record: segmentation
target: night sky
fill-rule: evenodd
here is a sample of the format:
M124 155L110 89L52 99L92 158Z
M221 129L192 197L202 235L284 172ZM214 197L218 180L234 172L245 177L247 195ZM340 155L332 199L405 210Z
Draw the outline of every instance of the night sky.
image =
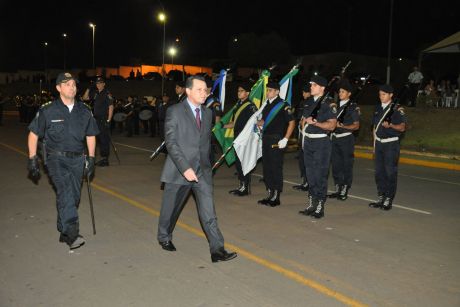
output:
M175 64L184 61L201 63L210 59L228 58L228 44L241 33L253 32L260 36L274 31L288 41L292 55L344 51L386 57L388 45L389 0L375 1L341 0L317 1L276 1L281 4L270 4L266 1L169 1L165 0L95 1L0 1L0 71L22 69L43 69L45 55L43 42L48 42L46 53L49 68L62 68L64 45L63 33L69 34L66 40L67 68L92 66L92 30L88 25L90 21L96 24L96 66L128 65L137 62L148 64L161 64L163 31L163 25L155 18L163 5L168 18L166 25L166 47L172 45L177 36L180 40L177 46L179 53L175 58ZM419 51L460 30L460 1L439 1L427 2L394 0L392 56L416 59Z

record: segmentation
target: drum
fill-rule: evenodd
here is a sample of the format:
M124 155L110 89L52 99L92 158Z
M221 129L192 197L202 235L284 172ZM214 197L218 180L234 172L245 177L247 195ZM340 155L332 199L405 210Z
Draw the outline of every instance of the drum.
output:
M116 122L122 122L126 120L127 116L125 113L120 112L113 114L113 120Z
M151 110L145 109L139 112L139 119L145 121L146 121L151 119L153 115L153 112Z

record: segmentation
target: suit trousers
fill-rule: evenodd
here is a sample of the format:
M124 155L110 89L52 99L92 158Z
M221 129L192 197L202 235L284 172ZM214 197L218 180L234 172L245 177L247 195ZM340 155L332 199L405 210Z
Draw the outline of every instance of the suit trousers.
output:
M347 185L349 189L352 184L353 175L354 153L354 137L352 134L347 136L339 138L333 136L332 141L332 172L335 184L342 186L343 185Z
M303 149L304 151L304 158L306 169L306 173L310 194L314 199L325 201L327 196L328 174L329 166L331 155L331 141L328 136L321 138L305 138Z
M213 197L213 187L202 179L196 182L185 185L169 183L165 183L161 208L158 227L158 233L157 237L159 242L169 241L172 240L172 234L180 214L185 204L185 202L191 190L195 196L199 219L206 236L209 243L211 254L224 247L224 238L218 226Z
M383 143L376 141L375 150L375 179L377 187L378 195L382 195L388 197L392 199L395 197L397 185L398 163L400 151L400 145L398 141L386 143Z

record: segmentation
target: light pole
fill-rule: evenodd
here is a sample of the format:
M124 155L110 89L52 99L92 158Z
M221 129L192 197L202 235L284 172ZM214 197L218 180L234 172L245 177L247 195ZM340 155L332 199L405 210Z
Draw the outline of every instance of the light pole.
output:
M388 84L390 83L391 69L391 53L392 37L392 33L393 13L393 8L394 0L391 0L390 3L390 7L389 26L389 30L388 45L387 64L387 74L386 83Z
M162 57L162 80L161 93L164 93L164 74L165 52L165 32L166 16L163 11L158 16L158 20L163 23L163 38Z
M63 38L63 69L66 70L66 42L67 34L65 33L62 34Z
M173 59L177 52L176 48L172 47L170 47L168 51L168 52L171 56L171 64L174 65Z
M96 25L92 23L89 23L89 25L92 29L92 60L92 64L94 70L95 68L95 31Z
M46 42L43 43L44 57L44 66L45 80L45 84L47 84L48 77L47 74L47 49L48 43Z

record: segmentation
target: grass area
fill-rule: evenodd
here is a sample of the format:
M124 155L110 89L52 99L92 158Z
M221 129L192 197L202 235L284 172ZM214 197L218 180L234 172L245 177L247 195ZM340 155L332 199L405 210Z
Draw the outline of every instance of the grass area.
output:
M443 153L449 155L460 155L460 109L454 109L418 108L410 108L404 107L408 122L408 127L401 143L403 149L411 150L421 152ZM361 126L356 144L371 146L372 144L371 120L374 108L373 106L361 106Z

